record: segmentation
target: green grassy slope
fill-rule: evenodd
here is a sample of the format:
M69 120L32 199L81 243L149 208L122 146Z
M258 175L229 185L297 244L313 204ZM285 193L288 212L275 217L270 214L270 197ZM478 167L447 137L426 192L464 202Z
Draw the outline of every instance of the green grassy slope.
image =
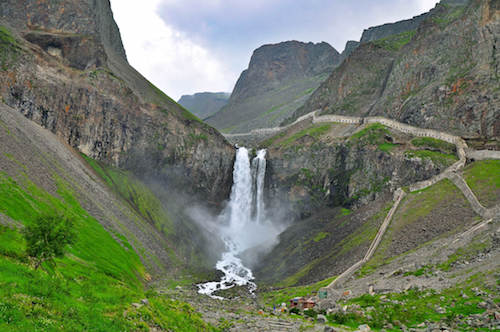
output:
M500 160L487 160L475 162L464 169L464 177L467 183L475 194L480 202L487 207L491 207L500 201Z
M41 213L61 213L75 221L78 239L63 259L58 259L56 268L47 266L36 271L31 268L24 252L24 241L17 227L0 226L0 330L57 330L77 331L82 330L113 331L136 330L149 325L188 331L207 328L193 309L184 304L178 304L150 293L145 293L144 279L148 277L138 256L124 237L119 234L110 234L91 216L82 208L69 186L62 179L58 183L58 197L43 190L26 178L21 183L2 173L0 177L0 212L22 224L28 224ZM138 309L131 307L131 303L149 297L150 305Z

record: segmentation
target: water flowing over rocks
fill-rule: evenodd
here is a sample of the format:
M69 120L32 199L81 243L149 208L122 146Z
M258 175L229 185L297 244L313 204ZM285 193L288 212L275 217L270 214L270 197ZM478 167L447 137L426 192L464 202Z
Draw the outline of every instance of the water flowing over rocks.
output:
M252 271L246 267L239 256L245 251L262 246L267 246L274 241L281 230L266 218L266 214L264 198L264 189L266 166L266 150L259 150L254 158L250 160L249 151L241 146L237 151L233 174L233 184L229 203L219 217L220 233L227 250L222 254L222 258L216 263L216 269L223 272L224 276L217 282L209 282L198 285L199 293L208 295L214 298L222 299L222 297L213 294L214 292L231 288L235 286L247 286L249 291L253 293L257 286L253 281L254 277Z

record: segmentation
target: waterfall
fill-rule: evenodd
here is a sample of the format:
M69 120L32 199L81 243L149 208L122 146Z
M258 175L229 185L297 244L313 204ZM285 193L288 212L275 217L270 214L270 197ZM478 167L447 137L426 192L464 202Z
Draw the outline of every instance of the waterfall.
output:
M225 274L220 281L203 283L198 285L199 293L208 295L214 298L222 298L212 294L216 291L230 288L236 285L242 286L247 285L251 293L256 289L256 284L252 282L254 278L251 270L244 266L238 255L248 249L254 248L272 242L279 232L266 218L264 195L264 189L266 165L266 150L259 150L256 156L251 162L248 149L241 147L237 150L233 173L233 183L229 203L219 217L220 229L221 236L226 246L226 250L216 265L216 268Z
M254 167L256 171L256 194L255 198L256 202L256 221L261 224L264 220L265 216L264 189L264 185L266 166L266 158L265 160L266 151L264 149L257 152L257 157L253 159L257 162Z

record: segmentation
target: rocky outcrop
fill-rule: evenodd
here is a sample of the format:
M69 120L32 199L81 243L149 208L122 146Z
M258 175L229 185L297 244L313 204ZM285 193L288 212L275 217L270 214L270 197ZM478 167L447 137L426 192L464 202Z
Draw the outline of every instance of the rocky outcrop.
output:
M242 132L257 128L274 126L294 112L331 72L340 63L340 55L335 49L325 42L316 44L293 41L289 41L277 44L265 45L255 50L251 58L248 69L243 71L234 88L227 106L213 116L207 119L208 123L229 132Z
M499 8L495 1L483 0L449 1L438 4L420 23L417 29L361 44L332 74L314 93L292 119L317 109L322 109L324 113L364 116L371 115L380 115L416 126L441 130L467 137L493 139L500 136L500 120L497 115L500 104L498 87L500 49L497 36L500 32Z
M406 20L402 20L394 23L389 23L374 27L371 27L363 31L360 41L360 43L365 43L376 40L385 38L390 36L417 29L422 22L426 19L429 13L425 13Z
M204 124L156 88L129 65L125 56L118 29L113 19L109 1L49 1L5 1L0 4L0 21L10 28L11 32L4 32L13 38L3 38L3 42L10 43L12 47L2 47L2 59L9 59L8 63L4 61L0 75L0 96L5 103L59 136L70 145L91 157L119 167L132 170L140 176L158 181L173 190L180 188L184 191L201 195L210 202L218 202L227 196L230 190L232 164L234 156L233 149L217 131Z
M184 95L179 99L178 103L200 118L200 119L204 119L214 114L227 104L231 93L221 92L216 93L208 92L204 92L202 93L196 93L193 95Z

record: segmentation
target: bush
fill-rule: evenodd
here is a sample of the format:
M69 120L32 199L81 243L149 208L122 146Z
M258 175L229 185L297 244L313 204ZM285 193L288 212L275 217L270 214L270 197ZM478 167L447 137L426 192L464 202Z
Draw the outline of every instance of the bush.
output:
M304 310L304 315L309 317L316 318L316 316L319 314L313 309L307 309L309 310Z
M300 314L300 310L298 308L294 307L295 308L292 308L289 310L290 314Z
M63 257L65 246L73 244L76 240L76 234L73 228L73 222L65 217L54 215L45 215L37 218L33 223L26 226L23 232L27 245L26 253L35 263L35 270L45 261L52 261L56 257Z

